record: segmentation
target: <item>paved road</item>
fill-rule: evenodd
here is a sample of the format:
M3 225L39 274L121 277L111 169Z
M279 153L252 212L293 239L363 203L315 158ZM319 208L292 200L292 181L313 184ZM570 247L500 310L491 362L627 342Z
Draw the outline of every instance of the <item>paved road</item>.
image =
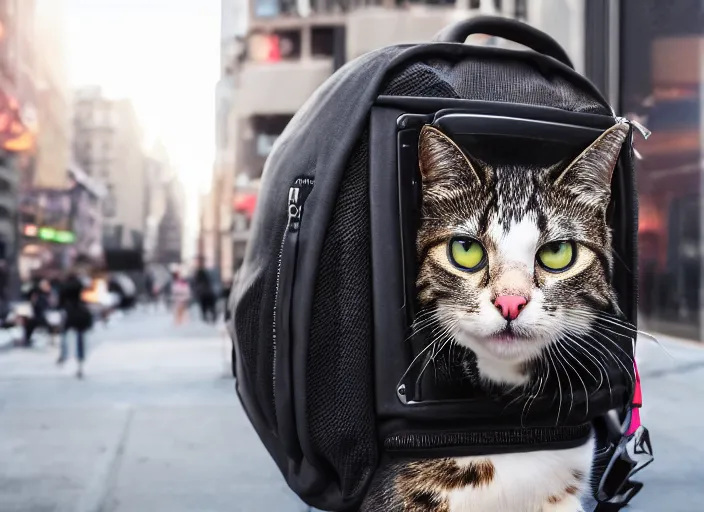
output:
M92 347L85 381L75 380L71 365L59 370L54 364L55 349L0 352L0 512L200 512L251 511L295 512L308 510L287 488L248 423L235 398L232 379L227 376L227 343L222 332L195 322L177 330L164 314L138 312L106 330L100 328L91 336ZM704 508L704 447L698 441L704 418L704 348L662 340L673 359L653 343L642 341L639 350L646 406L642 414L653 435L657 461L644 475L645 490L631 510L646 512L695 512Z

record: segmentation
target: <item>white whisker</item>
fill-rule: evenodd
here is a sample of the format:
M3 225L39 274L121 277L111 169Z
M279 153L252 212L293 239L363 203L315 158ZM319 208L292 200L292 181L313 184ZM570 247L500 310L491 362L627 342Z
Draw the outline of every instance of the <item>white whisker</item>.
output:
M595 311L594 313L596 318L606 322L634 333L638 330L630 323L619 319L611 315L604 314L603 312Z
M630 380L632 385L634 385L632 371L633 373L633 367L629 370L622 361L615 356L612 351L608 350L605 345L591 335L592 334L585 333L585 335L592 339L596 343L603 348L607 355L611 357L624 371Z
M569 338L565 338L557 341L559 345L560 343L565 349L566 354L570 356L573 360L589 374L596 383L598 379L587 369L581 361L572 354L570 350L571 346L567 342L573 341Z
M639 330L638 333L639 334L647 339L648 339L653 342L665 352L670 358L670 359L674 361L675 359L674 357L664 345L654 336L644 331Z
M574 402L574 392L572 384L572 381L566 368L563 364L558 351L556 350L553 353L557 362L559 363L563 370L564 374L568 381L570 392L569 391L570 399L570 405L568 410L567 417L571 414ZM553 349L556 349L555 345L550 346L551 353Z
M559 373L552 357L551 348L552 347L548 347L547 353L550 359L551 364L555 371L558 384L559 393L558 404L558 408L556 422L555 426L559 425L560 414L561 416L562 398L562 389L561 380L559 377Z
M540 376L538 384L537 391L529 397L524 406L521 416L521 427L525 426L524 417L527 421L531 408L540 395L541 396L549 378L550 373L550 369L549 365L545 365L545 370L546 372L545 376Z
M556 351L557 356L562 356L563 361L571 368L581 382L585 391L585 403L586 409L585 414L588 415L589 411L589 393L586 384L579 373L567 360L565 356L558 351ZM569 347L568 347L562 343L558 343L565 348L565 353L569 354ZM586 370L583 365L579 364L587 371ZM576 358L574 359L579 362Z
M440 337L434 341L429 346L437 347L438 343L445 342L445 338L447 337L451 340L451 334L448 327ZM417 383L420 380L427 369L428 365L434 360L435 354L434 350L430 357L429 356L420 372L416 380Z
M600 371L603 367L603 375L605 376L609 390L609 395L612 400L613 398L613 389L610 380L609 372L605 366L605 364L603 361L599 362L600 366ZM601 356L605 358L606 354L599 349L600 348L593 345L587 340L582 338L581 340L594 350L598 352ZM591 338L591 336L587 333L584 334Z

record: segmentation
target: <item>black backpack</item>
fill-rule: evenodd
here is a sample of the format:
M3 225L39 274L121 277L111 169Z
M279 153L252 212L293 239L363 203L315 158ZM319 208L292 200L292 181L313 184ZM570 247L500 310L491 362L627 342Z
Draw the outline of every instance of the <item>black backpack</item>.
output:
M360 506L381 458L460 456L575 446L585 441L594 428L598 442L594 495L602 510L615 510L626 504L641 486L628 477L651 460L647 430L639 426L637 372L620 381L613 367L610 390L598 389L580 398L589 401L589 416L574 413L556 425L545 422L526 427L492 400L424 399L415 363L424 348L405 342L414 313L414 237L420 193L417 175L418 129L429 123L455 135L479 119L484 130L514 136L536 132L550 140L563 140L585 147L622 118L617 118L605 98L588 80L576 73L561 46L542 32L512 20L484 16L450 26L429 43L393 46L374 51L347 64L326 81L292 119L276 143L266 163L246 254L231 295L229 328L233 341L233 365L238 395L254 427L292 489L310 505L327 510L355 510ZM637 202L634 180L631 131L614 174L611 211L616 257L614 284L621 308L633 330L615 332L611 341L633 366L637 304ZM533 52L461 44L472 33L488 34L521 43ZM544 397L541 411L555 409L554 397Z

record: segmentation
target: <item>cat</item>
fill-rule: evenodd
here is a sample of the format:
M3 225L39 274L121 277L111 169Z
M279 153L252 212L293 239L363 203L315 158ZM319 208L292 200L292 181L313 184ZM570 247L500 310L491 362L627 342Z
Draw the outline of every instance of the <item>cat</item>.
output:
M615 124L571 162L533 168L515 165L489 165L465 152L440 130L425 125L419 137L419 163L422 179L422 217L417 236L418 263L417 298L422 310L429 311L439 330L451 334L452 342L473 355L481 384L509 389L527 389L536 376L534 363L561 351L560 340L575 332L592 328L600 310L617 310L616 295L609 283L613 265L607 211L611 194L611 177L629 130L626 124ZM588 489L594 450L594 439L576 448L489 456L389 462L379 472L361 510L365 512L582 512L582 499Z

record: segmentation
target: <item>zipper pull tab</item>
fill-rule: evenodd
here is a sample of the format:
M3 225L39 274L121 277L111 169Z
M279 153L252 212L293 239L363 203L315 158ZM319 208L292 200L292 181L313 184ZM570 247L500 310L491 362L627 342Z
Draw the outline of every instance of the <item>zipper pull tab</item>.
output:
M628 124L635 128L641 135L646 141L652 133L652 132L640 123L636 121L631 120L624 117L616 117L617 122L624 124Z
M640 132L644 139L645 141L649 138L652 133L650 130L637 121L630 121L631 124Z
M299 204L300 188L294 186L289 189L288 202L288 217L289 223L297 222L300 218L301 212L301 208Z
M313 178L297 178L293 184L289 189L288 198L288 218L289 230L298 230L301 223L304 205L313 188L314 182Z

